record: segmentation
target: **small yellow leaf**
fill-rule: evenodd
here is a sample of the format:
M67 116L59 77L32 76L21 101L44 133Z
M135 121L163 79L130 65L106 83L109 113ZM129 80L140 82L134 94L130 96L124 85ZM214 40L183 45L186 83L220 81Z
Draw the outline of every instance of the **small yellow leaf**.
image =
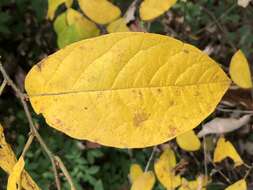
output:
M132 164L130 168L130 175L129 173L130 180L132 183L140 176L143 174L143 171L140 165L136 164Z
M12 173L13 169L17 162L15 155L10 146L6 143L3 131L3 128L0 123L0 168L1 168L6 172L9 174ZM40 190L40 189L25 170L22 173L22 178L21 183L22 187L26 190ZM21 160L20 162L22 162Z
M70 7L67 11L67 21L68 25L75 25L76 28L79 36L79 40L88 38L98 36L100 32L95 23L94 23L87 19L79 12L71 8Z
M37 114L42 113L49 125L77 139L85 139L109 146L125 148L134 148L151 146L163 143L195 127L213 111L230 84L229 80L217 63L195 47L172 38L156 34L132 32L122 32L109 34L75 43L59 51L45 59L31 69L25 80L25 88L30 97L31 103Z
M92 20L99 24L106 24L111 22L119 17L121 13L120 9L107 0L78 0L81 10Z
M226 141L225 139L226 138L220 137L217 143L214 153L214 157L213 161L215 162L219 162L228 157L232 159L234 161L235 165L235 167L243 164L243 162L240 156L237 152L236 150L230 141Z
M196 151L200 149L201 145L201 143L199 139L193 130L191 130L187 132L180 135L176 137L176 141L179 146L184 150L189 151Z
M54 16L55 16L55 12L60 5L64 3L65 3L67 7L71 7L71 6L73 2L73 0L48 0L48 6L47 17L48 19L53 20Z
M169 8L175 4L177 0L143 0L143 1L140 6L140 15L141 19L145 21L147 20L151 20L161 15L169 9Z
M155 177L152 171L148 171L150 172L145 172L135 180L134 181L132 185L131 190L152 190L152 188L154 185L155 181Z
M24 161L23 157L20 157L18 161L14 166L9 176L7 186L7 190L20 190L21 184L21 174L23 170L25 164Z
M207 184L207 182L206 177L202 176L198 176L198 177L197 179L192 181L190 181L186 180L188 179L182 178L182 183L179 189L180 190L206 190L206 188L204 188Z
M226 188L225 190L247 190L247 185L245 180L243 179L242 179L238 181Z
M107 29L108 33L121 32L126 32L130 31L126 24L125 19L123 18L119 18L121 19L118 19L110 23L107 27Z
M233 56L230 63L229 72L232 79L235 84L242 88L252 88L252 83L251 74L248 61L247 60L247 59L241 50L238 50Z
M156 175L161 184L167 189L170 190L170 189L174 189L180 185L181 185L181 179L180 175L176 175L174 169L176 165L176 158L174 153L173 150L172 150L168 148L162 154L157 162L156 162L154 166Z

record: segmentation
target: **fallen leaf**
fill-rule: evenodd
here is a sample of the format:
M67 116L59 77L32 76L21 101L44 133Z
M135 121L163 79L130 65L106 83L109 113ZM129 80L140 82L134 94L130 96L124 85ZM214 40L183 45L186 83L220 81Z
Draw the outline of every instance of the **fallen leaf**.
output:
M121 32L126 32L130 31L126 24L125 20L124 18L120 18L112 22L106 27L108 32L108 33Z
M140 165L136 164L132 164L130 168L130 172L129 177L132 184L134 181L136 181L136 179L144 173Z
M99 24L106 24L111 22L119 17L121 13L120 9L107 0L78 0L79 5L81 9L90 19Z
M216 162L220 162L226 158L228 157L232 159L234 161L235 165L235 167L239 166L243 164L243 162L240 156L237 152L236 150L230 141L226 141L225 138L221 137L220 137L217 143L216 147L214 151L214 156L213 161Z
M176 137L176 141L180 148L184 149L182 150L191 151L196 151L200 149L201 145L201 143L199 139L193 130L191 130L187 132L180 135Z
M131 190L152 190L152 188L154 185L155 181L155 177L152 171L148 171L150 172L145 172L134 181L131 187Z
M226 188L225 190L247 190L247 185L245 179L242 179L238 181Z
M164 13L178 1L176 0L143 0L143 1L140 6L140 15L141 19L145 21L154 19L155 18L163 14Z
M16 165L17 161L14 153L9 145L9 144L6 143L5 138L3 131L3 128L0 123L0 168L2 168L6 173L11 174L15 165ZM40 189L25 170L24 172L23 170L21 184L24 189L27 190L40 190ZM16 167L20 166L20 164L22 164L22 160L19 161L19 162Z
M239 87L244 88L252 88L252 82L250 70L248 61L247 60L247 59L241 50L238 50L232 57L229 69L229 73L234 83L238 85Z
M249 4L251 1L252 0L237 0L237 4L242 7L246 8Z
M202 137L209 134L222 134L234 131L245 125L250 121L251 115L245 115L238 119L232 118L216 118L207 123L203 125L202 130L198 133L198 137Z
M18 161L14 166L8 178L7 189L8 190L20 190L21 188L21 175L24 168L24 164L25 165L23 157L20 157Z
M60 5L64 3L65 3L67 7L71 7L73 0L48 0L48 5L47 18L51 20L53 20L54 16L55 16L55 12Z
M181 185L181 179L180 175L176 175L174 169L177 163L176 162L176 158L174 152L169 148L167 148L162 154L154 166L156 175L161 184L167 189L170 190L170 189L174 189L179 186Z
M175 39L157 34L128 32L109 34L75 43L59 51L45 59L31 69L25 80L25 87L30 99L32 106L37 114L42 113L49 125L77 139L86 139L104 145L125 148L147 147L163 143L195 127L213 111L230 84L230 81L219 66L213 60L196 48L188 44L183 43Z

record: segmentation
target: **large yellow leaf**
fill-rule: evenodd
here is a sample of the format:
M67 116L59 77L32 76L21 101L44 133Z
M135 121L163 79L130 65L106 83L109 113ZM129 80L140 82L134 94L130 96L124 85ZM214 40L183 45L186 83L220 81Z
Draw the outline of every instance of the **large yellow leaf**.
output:
M25 81L25 87L33 107L37 114L42 113L49 125L77 139L85 139L105 145L117 147L145 147L163 143L195 127L213 111L230 84L230 80L213 60L196 48L190 45L169 37L156 34L129 32L131 33L115 33L75 43L55 53L34 66L28 74Z
M243 164L243 162L240 156L237 152L236 150L230 141L226 141L225 138L221 137L220 137L218 141L214 152L214 156L213 161L215 162L219 162L228 157L232 159L234 162L235 163L235 167Z
M24 164L25 165L23 157L20 157L18 161L14 166L9 176L7 186L7 190L20 190L21 188L21 175L24 168Z
M127 26L124 18L120 18L110 23L107 27L107 29L108 33L121 32L127 32L131 30L127 27Z
M92 20L99 24L106 24L116 19L120 16L121 12L119 8L107 0L78 0L81 10Z
M234 83L243 88L252 88L252 82L250 70L248 61L247 60L247 59L241 50L238 50L233 56L230 63L229 72L232 79Z
M159 159L155 164L155 167L154 165L156 175L161 184L168 190L170 190L174 189L180 185L181 185L181 179L180 175L176 175L174 169L176 165L176 158L174 153L173 150L172 150L168 148L162 154Z
M16 165L17 161L14 153L9 145L9 144L6 143L3 131L3 128L0 123L0 168L1 168L6 172L9 174L11 174L15 165ZM38 190L40 189L25 170L24 172L23 170L21 182L22 187L26 190ZM21 163L17 164L20 165L20 164ZM21 160L20 162L22 162ZM17 165L16 167L18 167Z
M130 175L129 173L130 180L132 183L140 176L143 174L143 171L140 165L136 164L132 164L130 168Z
M155 181L155 177L152 171L148 171L150 172L145 172L134 181L131 187L131 190L152 190L152 188L154 185Z
M201 143L199 139L193 130L189 130L191 131L187 131L187 132L180 135L176 137L176 141L177 143L180 147L181 148L187 151L195 151L200 149Z
M140 6L140 16L142 20L151 20L161 15L165 12L172 6L176 3L177 0L143 0L143 1Z
M226 188L225 190L247 190L247 185L245 179L242 179L238 181Z

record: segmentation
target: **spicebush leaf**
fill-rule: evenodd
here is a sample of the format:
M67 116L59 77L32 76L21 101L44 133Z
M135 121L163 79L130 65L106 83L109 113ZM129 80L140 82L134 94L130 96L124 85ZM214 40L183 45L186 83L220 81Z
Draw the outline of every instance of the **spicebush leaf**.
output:
M42 113L49 125L77 139L87 139L104 145L116 147L147 147L165 142L195 127L212 112L229 86L230 81L224 73L214 61L198 49L190 45L169 37L156 34L129 32L131 33L115 33L75 43L55 53L34 66L28 74L25 81L25 87L33 107L36 113Z
M161 184L167 189L174 189L180 185L181 185L181 179L180 175L176 175L174 168L176 165L176 159L175 154L172 149L168 148L162 154L154 166L156 175Z
M148 171L150 172L145 172L138 177L133 183L131 187L131 190L152 190L152 188L154 185L155 181L155 177L152 171Z
M79 5L82 11L92 20L99 24L106 24L116 19L120 16L121 12L119 8L107 0L78 0Z
M235 167L239 166L243 164L243 162L240 156L237 152L236 150L230 141L226 141L225 138L221 137L220 137L218 141L214 152L214 156L213 161L216 162L220 162L224 159L228 157L232 159L234 161L235 165Z
M141 19L145 21L147 20L151 20L161 15L166 11L172 6L176 3L177 0L145 0L141 3L140 8L140 15Z
M187 132L180 135L176 137L176 141L180 148L184 149L182 150L191 151L196 151L200 149L201 145L201 143L198 137L193 130L191 130Z
M247 59L241 50L238 50L232 57L229 69L229 73L234 83L236 83L239 87L244 88L251 88L252 86L252 82L250 70L248 61L247 60Z

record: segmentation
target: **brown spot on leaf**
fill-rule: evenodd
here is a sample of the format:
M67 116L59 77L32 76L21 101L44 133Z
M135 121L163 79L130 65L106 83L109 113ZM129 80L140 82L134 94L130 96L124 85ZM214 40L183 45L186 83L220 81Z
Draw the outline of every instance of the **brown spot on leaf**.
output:
M159 87L157 90L158 93L161 93L162 91Z
M139 127L144 121L148 120L148 119L150 115L151 114L144 113L146 112L140 111L142 112L138 112L134 114L133 123L135 127Z
M47 57L43 59L36 65L38 66L34 68L38 68L36 69L41 72L42 68L44 67L45 63Z

